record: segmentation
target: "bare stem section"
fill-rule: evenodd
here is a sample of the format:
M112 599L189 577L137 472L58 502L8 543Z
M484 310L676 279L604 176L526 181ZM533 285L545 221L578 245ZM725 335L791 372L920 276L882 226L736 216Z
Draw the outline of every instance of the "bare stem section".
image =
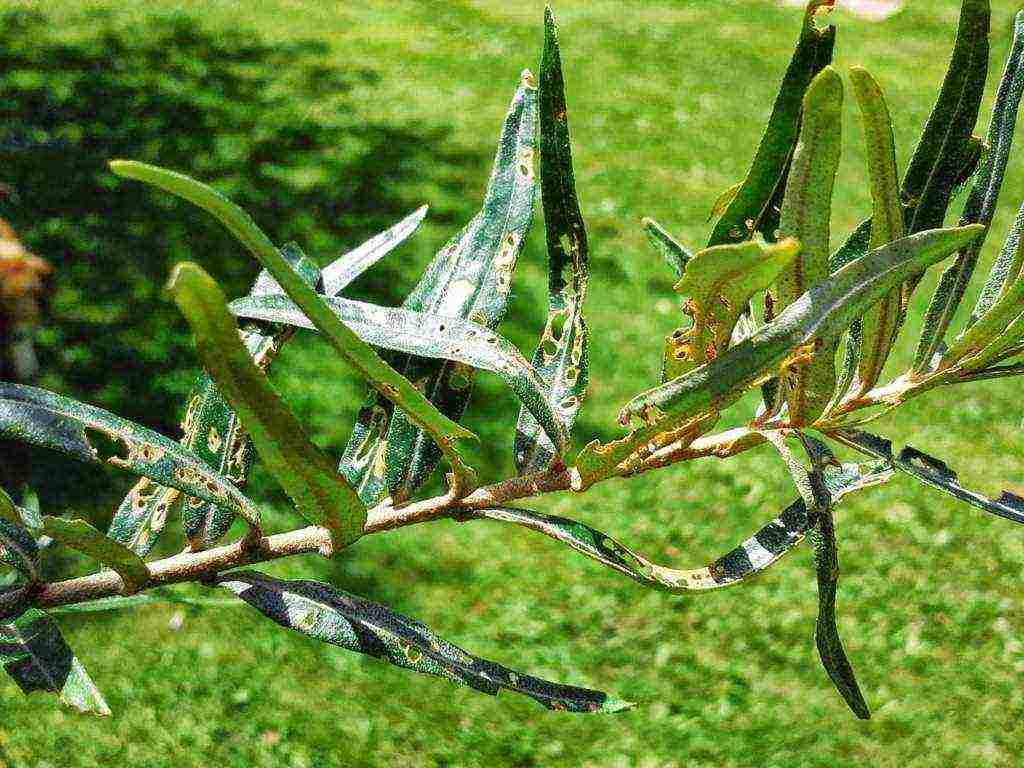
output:
M149 578L140 590L180 583L209 581L222 571L302 554L330 552L331 537L326 528L309 526L294 531L251 539L246 538L221 547L198 551L187 550L174 556L147 563ZM385 503L369 511L363 535L383 532L412 525L455 516L461 511L499 506L521 499L569 489L569 476L563 467L507 480L496 484L479 488L463 498L457 499L448 494L398 507ZM82 603L129 593L121 577L113 571L105 570L89 575L53 583L34 584L0 595L0 616L9 615L28 606L44 608Z

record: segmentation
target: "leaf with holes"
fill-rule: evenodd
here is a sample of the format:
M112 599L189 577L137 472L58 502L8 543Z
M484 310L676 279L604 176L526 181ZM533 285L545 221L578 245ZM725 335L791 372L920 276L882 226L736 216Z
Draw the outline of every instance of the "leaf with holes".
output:
M932 457L910 446L905 446L896 456L891 440L860 430L843 429L835 432L830 432L830 436L867 455L882 459L895 469L905 473L923 483L939 490L984 511L1018 523L1024 523L1024 499L1005 490L998 499L993 499L965 488L960 484L956 473L942 460Z
M531 73L524 72L504 124L483 206L469 224L440 250L403 304L403 309L475 322L493 331L505 315L513 270L531 224L536 187L533 169L536 127L536 90ZM397 501L408 499L431 475L439 458L438 448L401 413L395 413L388 403L372 395L368 403L360 410L340 465L366 504L376 504L389 495ZM463 364L397 354L389 358L394 366L413 382L447 415L458 421L464 413L472 391L473 370Z
M794 358L802 347L819 338L832 338L894 287L919 270L939 261L980 235L982 227L974 225L968 227L931 231L904 238L877 249L845 266L824 283L814 286L750 338L692 372L640 394L623 407L619 420L624 424L635 416L650 421L662 413L692 418L721 409L737 400L746 388Z
M677 281L683 276L686 266L693 257L691 253L669 234L666 229L652 219L644 218L642 222L649 241L654 249L660 254L673 273ZM685 348L685 341L692 326L692 318L665 338L662 367L662 381L674 378L693 368L694 364ZM680 307L685 317L686 298L680 296Z
M231 525L234 515L226 509L196 497L185 497L176 489L159 486L145 477L135 485L116 510L107 534L144 557L155 545L173 505L181 503L183 527L193 549L205 549L222 537ZM254 460L252 440L208 373L203 371L190 395L183 423L181 443L239 488L246 486ZM288 328L274 328L254 323L242 328L242 341L257 366L265 372L294 332ZM294 245L285 245L282 254L311 286L320 283L320 269ZM281 289L265 270L260 272L249 295L259 295Z
M542 337L533 358L533 364L544 383L546 400L568 434L585 397L589 378L589 335L583 313L587 290L588 268L588 249L586 229L576 194L563 77L556 24L549 7L545 15L545 44L541 63L538 96L540 135L540 178L549 265L549 311ZM552 459L560 456L564 446L554 443L529 411L521 408L516 427L514 451L517 470L521 474L542 470Z
M751 240L736 244L711 247L697 253L687 265L683 276L674 287L677 293L688 298L687 312L693 316L694 324L680 347L696 365L718 356L728 348L736 325L752 296L769 287L798 257L801 245L794 239L788 238L777 243L767 243L760 235Z
M251 571L236 571L220 576L218 583L278 624L318 640L383 660L393 665L425 674L438 676L495 696L503 689L527 695L549 709L579 712L616 712L631 708L633 704L613 699L601 692L550 682L513 671L501 665L475 656L441 639L420 622L398 614L382 605L314 581L284 581Z
M260 512L229 480L211 469L195 454L171 439L98 408L40 389L17 384L0 383L0 438L19 441L55 450L83 462L94 463L106 462L139 476L146 477L161 485L175 488L183 492L223 506L240 515L256 530L260 524ZM99 441L102 452L93 444Z

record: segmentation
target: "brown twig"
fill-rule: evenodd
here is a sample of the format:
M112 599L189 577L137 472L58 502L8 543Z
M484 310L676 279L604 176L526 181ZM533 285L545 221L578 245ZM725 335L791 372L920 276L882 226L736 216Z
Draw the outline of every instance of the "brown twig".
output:
M198 551L187 550L177 555L148 563L149 579L142 590L178 583L208 581L225 570L302 554L330 552L330 538L327 530L315 525L285 533L244 539L216 548ZM544 471L477 488L461 498L450 491L443 495L395 507L389 500L368 511L364 536L445 518L457 518L460 512L500 507L519 500L571 489L571 472L560 461ZM81 603L126 594L125 586L116 572L106 570L88 575L53 583L29 585L0 594L0 618L30 606L44 608ZM730 458L765 443L764 434L752 429L741 427L693 439L684 438L664 446L637 462L624 462L615 477L630 477L678 463L704 457ZM845 413L890 402L893 396L914 388L906 381L899 379L885 386L878 387L853 402L843 404L839 412ZM1006 372L1018 373L1023 367L1012 366ZM961 379L984 378L984 373Z
M243 539L221 547L198 551L187 550L177 555L148 563L149 579L140 589L145 590L176 583L208 581L222 571L297 555L328 551L330 542L329 531L316 525L289 532L261 537L255 540ZM511 479L477 489L462 499L454 499L448 494L398 507L386 503L369 511L364 529L364 536L456 515L460 510L489 508L539 494L569 489L569 478L564 468L558 467L548 471ZM44 608L81 603L126 594L125 585L116 572L105 570L93 574L53 583L29 585L0 595L0 616L7 616L29 606Z

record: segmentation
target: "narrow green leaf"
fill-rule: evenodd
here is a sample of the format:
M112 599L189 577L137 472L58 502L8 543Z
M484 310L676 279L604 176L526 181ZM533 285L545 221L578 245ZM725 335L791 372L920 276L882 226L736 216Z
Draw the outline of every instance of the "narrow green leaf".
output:
M713 204L708 218L708 222L716 220L722 216L733 201L739 191L743 186L743 180L735 183L722 192Z
M1024 229L1024 204L1022 204L1000 252L984 285L970 319L969 326L976 322L985 315L1014 282L1022 279L1024 267L1024 241L1021 236Z
M777 309L785 309L809 289L827 280L829 276L829 253L831 200L841 152L843 89L842 81L834 69L826 66L812 81L805 95L800 138L794 153L781 213L779 229L782 236L796 238L802 249L790 269L784 270L777 284ZM824 410L834 393L836 382L834 356L838 339L821 338L810 360L791 369L780 387L788 403L790 420L792 424L812 423Z
M870 713L861 693L838 632L835 607L839 573L837 548L832 510L834 502L825 479L829 468L839 465L834 455L826 445L802 432L796 433L812 463L810 470L797 458L786 442L788 434L775 430L763 433L781 455L801 496L811 522L809 534L813 543L818 586L819 609L815 630L816 645L824 668L850 708L861 719L870 719ZM878 470L885 473L884 462ZM891 476L893 470L889 469L886 476Z
M851 80L863 121L873 204L870 247L874 249L903 237L905 233L891 118L884 94L875 79L863 68L853 66L850 71ZM859 381L856 394L862 394L872 388L879 379L896 339L901 311L900 289L894 289L866 313L859 329L860 354L857 367Z
M41 389L0 382L0 438L25 442L58 451L83 462L100 463L104 461L139 476L147 477L159 485L171 487L213 503L222 505L246 519L252 527L259 528L260 516L258 509L228 480L211 469L195 454L169 438L103 410ZM98 441L101 452L93 443L94 438L104 438Z
M980 352L988 347L990 343L1004 336L1012 327L1013 321L1024 312L1024 280L1019 280L1010 287L977 322L964 330L943 354L942 366L950 365Z
M506 312L513 271L532 221L536 187L533 168L536 128L536 87L529 71L523 74L503 126L483 205L471 222L439 251L403 304L403 309L468 320L495 330ZM360 410L340 466L367 504L376 504L389 494L396 502L408 499L428 478L438 463L439 449L401 413L396 413L382 398L371 396L369 402ZM462 364L395 354L388 359L451 419L462 419L472 392L473 370Z
M888 244L847 265L825 282L814 286L752 337L692 372L639 395L623 408L619 418L624 424L631 418L662 412L695 417L710 410L719 410L735 401L747 387L791 358L799 348L818 338L832 338L890 290L916 271L939 261L980 235L982 227L974 226L921 233Z
M847 335L847 341L843 359L838 377L833 401L826 410L830 410L843 399L853 385L861 356L863 332L863 328L860 318L852 323ZM850 262L867 254L871 248L872 222L870 218L861 222L844 243L830 258L830 273L834 273ZM769 403L770 399L765 396L765 402ZM902 323L902 311L900 321Z
M576 193L563 77L556 24L549 6L545 13L545 44L541 61L538 97L540 136L540 177L549 267L549 311L543 334L533 357L533 364L544 384L544 395L549 406L557 415L566 434L570 433L587 391L589 376L589 334L583 315L588 280L588 250L586 229ZM517 421L514 445L516 467L520 474L538 471L563 452L564 443L554 443L528 409L521 408Z
M909 219L908 232L912 234L942 226L958 175L965 165L965 156L970 153L972 131L977 121L987 75L990 10L989 0L963 0L956 38L948 69L939 94L908 166L903 183L903 198L913 211Z
M573 520L514 508L495 508L460 512L459 520L482 519L515 524L540 533L565 544L584 555L642 584L677 594L723 589L749 579L772 566L802 542L813 521L802 499L798 499L751 537L706 567L689 570L681 570L657 564L594 528ZM893 471L880 464L845 464L827 468L824 477L835 501L850 493L887 482Z
M775 226L765 226L764 219L770 217L770 204L778 189L785 186L786 172L800 129L800 117L805 92L815 75L831 61L835 38L835 27L820 29L815 19L821 9L831 9L836 0L813 0L808 3L799 40L775 101L772 112L748 173L726 209L715 225L706 245L713 246L747 239L758 230L768 239L773 239Z
M549 709L579 712L615 712L633 707L630 703L611 699L605 693L550 682L515 672L503 666L475 656L437 636L420 622L401 615L382 605L315 581L284 581L251 571L236 571L221 576L218 583L275 622L314 639L377 658L399 667L444 678L492 695L504 689L528 695Z
M836 602L839 575L838 552L833 517L830 505L819 510L817 524L811 532L818 585L818 599L819 607L815 630L815 640L821 661L830 678L852 711L861 719L870 719L870 712L857 683L855 675L844 648L838 630L836 618Z
M137 554L120 543L106 536L86 521L81 519L67 519L49 516L43 516L43 531L57 541L103 563L117 573L124 583L126 593L131 594L142 588L149 581L149 572L144 562Z
M335 551L361 537L367 510L346 480L334 471L332 462L306 436L297 420L263 373L255 365L240 338L238 328L227 307L225 297L213 279L196 265L185 262L176 267L169 285L177 304L193 329L200 358L229 403L240 416L266 466L306 519L330 530Z
M956 473L941 460L930 456L910 446L906 446L896 455L890 440L864 431L853 429L844 429L830 432L830 436L866 455L881 459L895 469L905 473L919 481L982 510L1015 522L1024 524L1024 499L1005 490L998 499L993 499L965 488L960 484Z
M1024 90L1024 13L1017 15L1012 49L998 90L988 133L988 141L991 148L984 164L977 174L960 220L961 224L980 223L988 227L995 213L1011 149L1019 107ZM912 370L919 373L928 369L941 345L973 274L980 252L985 240L984 235L962 251L956 260L943 274L925 316L924 324Z
M848 237L844 244L829 258L829 273L834 273L854 260L865 255L871 250L872 228L872 220L868 218L860 223Z
M97 599L84 603L71 604L49 609L48 614L53 615L94 613L158 605L177 605L186 606L192 609L205 608L237 608L243 605L233 598L199 598L180 594L169 588L155 588L143 593L134 594L129 596L117 596Z
M1012 320L994 341L990 343L979 352L960 361L956 367L970 373L979 373L989 370L990 366L1021 354L1024 350L1021 345L1024 340L1024 312Z
M328 296L335 296L341 293L349 284L410 237L417 229L427 214L428 207L424 205L389 229L375 236L339 258L323 269L323 292Z
M0 624L0 662L26 695L36 691L46 691L57 694L63 704L80 712L109 717L111 712L102 695L62 636L56 625L45 612L32 608L12 622Z
M111 169L119 175L144 181L190 201L213 215L254 255L348 364L381 395L403 410L413 422L427 432L445 453L456 473L463 477L468 473L454 449L453 441L476 436L439 412L419 390L387 364L367 345L337 319L313 288L304 282L247 214L210 187L181 174L131 161L111 161Z
M208 373L204 371L201 375L186 413L182 442L241 489L247 484L256 454L253 442L235 410L231 408ZM192 549L199 550L211 546L229 530L233 518L222 509L191 497L182 504L182 523ZM283 347L293 335L292 329L248 323L242 327L241 338L254 363L261 371L267 372ZM321 270L294 244L286 244L281 250L282 256L291 264L306 283L314 287L322 285ZM266 270L262 270L249 293L252 297L281 291L280 287Z
M683 276L687 264L694 256L669 233L666 229L653 219L644 217L642 223L650 243L663 258L674 274L677 280Z
M545 396L545 385L534 368L509 341L484 326L465 320L396 308L385 307L343 298L325 298L326 302L340 319L367 343L389 350L427 358L447 360L498 374L543 428L555 445L564 445L566 438L562 423ZM280 294L238 299L230 305L231 312L242 317L315 330L311 322L291 300Z

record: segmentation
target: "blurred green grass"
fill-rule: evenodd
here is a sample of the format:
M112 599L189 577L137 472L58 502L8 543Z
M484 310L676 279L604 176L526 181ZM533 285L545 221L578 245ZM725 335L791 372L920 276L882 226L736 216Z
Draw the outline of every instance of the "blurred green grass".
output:
M898 478L891 486L851 499L841 510L841 631L875 717L866 724L853 719L819 667L812 639L816 600L809 550L801 550L751 586L695 599L649 592L539 538L483 523L440 523L369 538L333 564L310 558L274 565L273 573L324 579L392 605L473 651L535 674L602 689L641 703L635 711L612 718L549 714L510 694L495 700L306 641L239 609L180 614L171 608L61 619L67 635L116 712L109 722L75 718L44 699L23 699L8 682L0 686L0 761L15 765L416 766L927 766L1018 765L1024 660L1019 582L1024 551L1019 529ZM619 404L658 375L661 338L675 322L669 275L645 243L638 219L652 215L690 246L702 244L710 202L745 171L797 32L800 12L767 2L565 1L558 5L580 194L595 251L587 317L593 330L592 389L577 435L609 437ZM421 117L450 124L453 149L487 158L521 68L537 66L542 3L386 0L356 3L92 0L60 4L68 20L87 8L113 8L129 22L160 8L198 13L211 26L249 25L272 39L321 38L331 45L333 64L371 66L382 78L357 101L367 119L404 121ZM536 509L579 517L655 557L687 567L705 563L750 534L793 496L777 459L762 450L727 463L707 460L600 487L577 499L564 494L534 504ZM936 392L878 424L878 430L946 458L979 489L1020 491L1020 385L1005 381ZM955 25L958 2L915 3L886 23L868 23L839 12L838 65L863 64L879 77L894 112L900 161L905 163L941 80ZM318 340L303 336L277 364L275 378L325 446L341 445L362 392ZM483 376L467 420L482 437L477 463L492 480L511 472L511 397ZM543 239L537 227L517 274L507 334L531 350L546 307ZM833 226L837 241L869 210L860 127L850 103ZM1020 201L1024 175L1017 148L982 268L988 265ZM412 287L424 262L451 232L432 226L418 236L425 244L389 258L402 261L401 289ZM994 2L990 90L1003 64L1015 2ZM919 291L912 324L891 370L906 361L934 274ZM488 166L482 159L462 191L467 205L481 196ZM282 528L293 520L282 504L273 524ZM40 5L2 0L0 8Z

